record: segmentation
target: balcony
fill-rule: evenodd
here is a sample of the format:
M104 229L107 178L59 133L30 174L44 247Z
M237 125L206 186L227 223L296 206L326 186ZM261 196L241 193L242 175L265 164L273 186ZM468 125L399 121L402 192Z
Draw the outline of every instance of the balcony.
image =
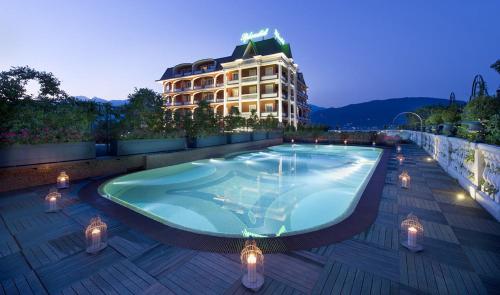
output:
M191 89L190 85L189 87L185 87L177 88L174 89L174 92L179 92L191 90Z
M222 83L218 83L217 82L216 87L223 87L224 85L223 81Z
M223 103L224 102L224 98L219 98L217 99L213 102L219 103Z
M258 97L258 93L252 93L250 94L243 94L241 95L242 99L257 99Z
M283 83L287 83L288 81L286 77L282 75L281 80Z
M288 97L289 96L285 93L282 93L282 99L286 100Z
M277 97L278 93L263 93L262 95L261 93L261 98L272 98Z
M278 78L278 74L274 74L270 75L266 75L261 77L261 81L270 80L276 79Z
M235 96L237 97L228 97L227 100L230 101L235 101L239 100L239 96Z
M261 118L264 118L269 116L270 115L274 117L277 117L278 115L278 113L276 112L261 112L261 115L260 113Z
M257 81L257 75L252 76L242 77L241 80L242 83L248 82Z
M239 79L234 79L236 80L228 80L227 83L228 85L237 84L239 83Z

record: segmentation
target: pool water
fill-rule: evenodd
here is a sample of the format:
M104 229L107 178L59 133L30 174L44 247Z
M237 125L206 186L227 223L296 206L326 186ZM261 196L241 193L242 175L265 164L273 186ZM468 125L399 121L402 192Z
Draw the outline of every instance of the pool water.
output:
M362 193L382 154L382 150L377 148L348 146L293 144L284 144L257 151L244 152L223 158L201 160L129 174L115 178L101 185L99 191L102 196L167 225L192 232L229 237L272 237L289 235L311 231L330 226L347 218L354 210Z

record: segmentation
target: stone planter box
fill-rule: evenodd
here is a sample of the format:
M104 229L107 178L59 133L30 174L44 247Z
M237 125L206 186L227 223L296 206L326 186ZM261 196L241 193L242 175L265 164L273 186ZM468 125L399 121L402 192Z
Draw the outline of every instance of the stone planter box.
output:
M165 152L186 149L186 142L185 138L173 138L171 139L148 139L126 140L119 140L112 143L112 153L117 156L160 152Z
M280 131L269 131L268 134L268 139L282 138L283 137L283 133Z
M252 140L252 134L250 133L246 133L234 133L229 135L229 143L234 144L234 143L238 143L247 142Z
M255 141L263 140L267 139L267 132L265 131L256 131L252 133L252 140Z
M14 145L0 148L0 167L4 167L24 165L69 161L89 159L93 159L96 155L94 142L75 142L73 143L65 143L43 144L32 145L24 144Z
M194 147L198 148L214 146L227 144L227 136L225 135L213 135L211 136L195 137Z

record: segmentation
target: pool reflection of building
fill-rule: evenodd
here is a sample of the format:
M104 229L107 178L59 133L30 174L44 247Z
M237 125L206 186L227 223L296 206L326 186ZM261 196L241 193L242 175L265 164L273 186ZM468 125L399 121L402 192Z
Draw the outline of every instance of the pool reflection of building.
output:
M184 63L168 68L158 81L162 84L164 97L166 104L166 109L181 112L195 109L199 101L204 100L208 101L215 113L226 115L234 108L238 109L242 116L249 117L254 109L257 116L264 118L272 116L285 124L295 125L309 121L309 112L307 88L303 75L292 57L290 44L285 42L281 37L275 35L271 38L257 41L243 39L247 42L236 47L231 55L223 58L209 58L190 63Z

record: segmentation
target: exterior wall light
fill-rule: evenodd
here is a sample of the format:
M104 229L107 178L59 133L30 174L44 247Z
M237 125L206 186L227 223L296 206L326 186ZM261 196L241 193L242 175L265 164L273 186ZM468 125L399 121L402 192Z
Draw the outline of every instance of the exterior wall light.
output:
M243 274L242 279L242 284L247 288L253 291L257 291L261 288L264 283L264 256L260 248L256 245L256 241L254 239L250 239L245 242L245 246L242 251L240 256Z
M47 213L56 212L60 210L59 204L58 203L61 198L61 194L54 188L52 188L46 196L45 199L45 203L46 211Z
M414 214L410 213L405 220L401 223L401 236L407 238L400 241L402 245L413 252L423 251L423 247L420 243L423 238L424 229L422 224L420 223L418 218Z
M60 189L68 188L69 186L69 177L66 173L65 171L62 171L57 178L57 188Z
M94 254L99 252L104 249L107 245L107 225L98 217L96 217L91 219L90 223L87 227L85 231L86 241L87 248L86 249L87 253Z
M411 178L409 175L407 171L403 171L399 176L400 184L401 184L401 188L408 189L409 189Z

